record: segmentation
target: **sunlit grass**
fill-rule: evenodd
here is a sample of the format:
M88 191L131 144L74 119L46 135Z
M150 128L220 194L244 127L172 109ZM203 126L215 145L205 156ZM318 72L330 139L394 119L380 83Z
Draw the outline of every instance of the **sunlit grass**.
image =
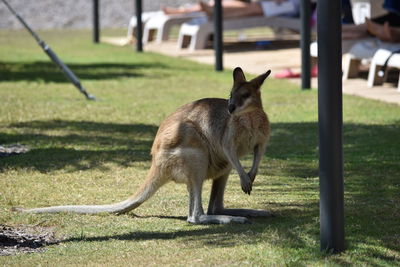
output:
M262 90L263 103L272 123L272 136L251 196L241 193L238 175L234 172L228 184L225 203L229 207L245 207L271 210L276 216L268 219L254 219L252 225L228 225L194 226L186 222L188 200L185 186L172 183L166 185L151 199L133 212L123 216L105 215L87 216L68 214L38 215L22 214L10 212L12 206L32 207L58 204L109 203L125 199L139 187L150 165L150 148L160 122L180 105L204 97L227 97L231 86L231 71L215 73L212 67L150 53L137 54L130 48L113 47L105 44L92 45L89 31L40 32L41 35L81 79L86 89L100 100L90 103L64 78L30 37L24 32L0 31L0 144L23 144L30 147L30 153L0 159L0 223L11 225L30 224L54 227L57 233L65 241L50 247L45 253L0 257L0 263L18 265L50 265L61 266L69 264L112 265L273 265L366 265L393 266L400 262L400 184L399 180L400 122L400 110L398 106L348 96L344 97L344 147L345 169L346 250L343 254L330 256L319 252L319 207L317 130L317 91L313 90L305 92L284 81L268 80ZM205 208L211 184L206 182L203 196ZM252 160L248 157L242 162L247 169Z

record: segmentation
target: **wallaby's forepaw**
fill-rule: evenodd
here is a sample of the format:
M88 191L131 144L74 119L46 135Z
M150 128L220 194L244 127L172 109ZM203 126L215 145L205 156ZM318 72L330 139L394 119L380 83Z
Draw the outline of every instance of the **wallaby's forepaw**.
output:
M250 194L252 190L252 182L250 178L247 174L240 176L241 187L244 193L250 195Z
M249 172L248 175L252 183L253 183L256 177L256 173L253 173Z

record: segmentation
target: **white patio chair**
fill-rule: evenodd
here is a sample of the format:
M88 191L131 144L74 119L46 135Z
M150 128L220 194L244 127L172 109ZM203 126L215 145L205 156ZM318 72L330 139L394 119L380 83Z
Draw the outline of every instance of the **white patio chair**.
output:
M387 73L386 68L396 68L400 70L400 45L399 43L396 52L398 52L393 54L394 50L380 49L376 51L371 62L369 71L368 80L368 87L372 87L376 85L381 85L385 81L387 77ZM400 73L399 78L397 89L400 93Z

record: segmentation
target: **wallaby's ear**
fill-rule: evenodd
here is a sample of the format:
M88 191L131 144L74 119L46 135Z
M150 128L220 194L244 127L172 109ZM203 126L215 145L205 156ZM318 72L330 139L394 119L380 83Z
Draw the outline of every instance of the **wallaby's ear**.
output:
M258 87L259 88L260 88L266 78L270 75L271 71L272 70L268 70L266 73L262 74L250 81L250 83L251 83Z
M233 72L233 76L234 84L238 84L246 82L246 79L244 74L241 68L240 67L236 67Z

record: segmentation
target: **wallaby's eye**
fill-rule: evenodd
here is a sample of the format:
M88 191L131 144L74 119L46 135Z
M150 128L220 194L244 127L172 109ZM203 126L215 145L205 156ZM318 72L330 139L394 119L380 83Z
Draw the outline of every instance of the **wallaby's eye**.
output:
M251 94L249 93L244 93L242 96L243 99L248 99L246 98L250 97Z

